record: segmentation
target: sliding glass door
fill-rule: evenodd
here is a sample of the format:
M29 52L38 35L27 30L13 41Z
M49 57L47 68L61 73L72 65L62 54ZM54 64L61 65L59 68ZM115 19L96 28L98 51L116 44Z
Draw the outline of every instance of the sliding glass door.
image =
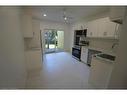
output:
M64 39L64 32L63 31L59 31L54 29L46 29L45 32L45 53L49 53L58 51L59 50L63 49Z
M53 30L45 30L45 46L46 52L54 52L56 50L57 46L57 31L52 29Z

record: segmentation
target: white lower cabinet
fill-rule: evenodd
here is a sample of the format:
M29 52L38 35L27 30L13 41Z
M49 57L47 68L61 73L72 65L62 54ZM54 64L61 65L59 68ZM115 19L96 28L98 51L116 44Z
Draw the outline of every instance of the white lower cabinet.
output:
M90 70L89 83L95 88L107 88L108 87L108 83L110 78L113 66L113 65L112 61L111 63L103 60L101 59L95 58L97 57L92 57L91 67Z
M82 47L81 52L81 61L84 61L82 62L87 63L88 53L88 48Z
M27 68L27 71L36 70L40 70L42 67L42 55L41 50L28 50L30 51L26 51L25 54L25 60Z

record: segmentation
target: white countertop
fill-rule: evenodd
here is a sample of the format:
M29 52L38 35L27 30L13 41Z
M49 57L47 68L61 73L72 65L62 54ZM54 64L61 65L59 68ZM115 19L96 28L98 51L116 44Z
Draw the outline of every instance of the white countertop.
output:
M94 50L97 50L110 55L116 56L116 53L110 50L107 50L95 47L89 46L82 46L82 47Z
M110 63L114 63L116 61L114 61L104 58L97 56L92 56L100 60L105 61Z

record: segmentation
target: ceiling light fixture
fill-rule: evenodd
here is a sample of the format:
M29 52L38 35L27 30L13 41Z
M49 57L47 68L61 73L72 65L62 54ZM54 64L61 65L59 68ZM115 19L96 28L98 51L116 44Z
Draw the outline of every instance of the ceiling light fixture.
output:
M67 17L64 17L64 20L67 20Z
M44 12L43 16L46 17L47 16Z

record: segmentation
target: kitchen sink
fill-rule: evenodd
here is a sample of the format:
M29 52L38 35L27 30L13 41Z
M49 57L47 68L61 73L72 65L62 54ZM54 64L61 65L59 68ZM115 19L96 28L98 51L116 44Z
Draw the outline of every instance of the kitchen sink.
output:
M106 59L113 61L115 61L115 56L109 55L110 54L105 54L101 53L103 54L99 54L96 56Z

